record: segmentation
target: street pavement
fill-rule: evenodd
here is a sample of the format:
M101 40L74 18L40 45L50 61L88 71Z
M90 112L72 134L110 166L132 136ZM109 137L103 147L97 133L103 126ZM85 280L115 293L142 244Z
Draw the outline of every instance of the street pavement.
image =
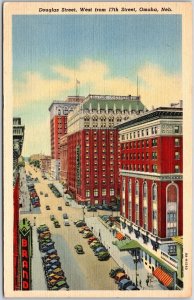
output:
M117 286L108 274L111 268L118 266L116 262L111 258L107 261L98 261L93 252L88 245L87 242L78 231L78 229L72 222L83 218L83 210L78 206L75 207L71 206L65 206L65 202L66 196L64 195L65 199L61 198L56 198L48 186L49 180L43 180L39 171L35 172L32 167L27 164L26 165L27 174L30 171L33 177L38 177L40 182L35 184L36 190L40 198L41 207L40 208L40 213L37 214L32 212L25 212L25 216L30 220L32 225L36 224L35 228L42 224L47 224L51 232L52 238L55 242L55 247L59 253L61 264L67 278L67 282L70 286L70 290L116 290ZM32 274L32 283L33 289L40 290L45 290L45 283L42 263L38 254L39 248L35 239L33 242L33 251L35 254L32 259L32 264L34 267ZM74 248L75 244L80 244L84 247L85 254L81 255L77 254ZM50 219L50 214L54 214L55 218L59 221L61 228L55 228L52 221ZM69 215L70 226L64 226L64 221L62 216L65 211ZM38 281L36 273L40 271L40 277L44 278ZM46 210L46 205L50 206L51 210ZM58 206L62 206L62 211L58 210ZM49 197L44 197L45 193L47 193ZM23 219L23 214L21 214L19 218ZM44 195L39 195L41 190Z

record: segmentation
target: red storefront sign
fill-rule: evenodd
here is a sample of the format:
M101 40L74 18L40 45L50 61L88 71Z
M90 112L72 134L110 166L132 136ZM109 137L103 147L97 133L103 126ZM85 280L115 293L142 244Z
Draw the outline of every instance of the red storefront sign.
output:
M26 237L22 237L21 240L21 250L22 266L22 273L21 271L22 279L22 290L29 290L30 288L30 282L29 265L29 255L28 242L28 238Z

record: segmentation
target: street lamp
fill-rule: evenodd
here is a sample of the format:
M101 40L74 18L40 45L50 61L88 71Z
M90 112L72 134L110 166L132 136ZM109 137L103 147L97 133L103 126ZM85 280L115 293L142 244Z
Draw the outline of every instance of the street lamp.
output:
M133 250L135 251L135 256L133 258L135 264L136 276L136 287L138 285L137 278L138 274L137 273L137 265L138 261L137 256L137 249Z
M83 220L85 223L85 210L84 212L85 206L82 207L83 211Z

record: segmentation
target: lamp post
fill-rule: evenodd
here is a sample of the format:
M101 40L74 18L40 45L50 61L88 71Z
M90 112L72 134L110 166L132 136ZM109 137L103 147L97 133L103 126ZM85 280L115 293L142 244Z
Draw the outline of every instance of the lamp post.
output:
M85 206L82 207L83 211L83 220L85 223L85 210L84 212Z
M137 273L137 261L138 263L137 254L137 249L135 249L135 255L133 259L135 264L135 268L136 274L135 273L136 277L136 283L135 281L136 287L138 285L137 278L138 274Z

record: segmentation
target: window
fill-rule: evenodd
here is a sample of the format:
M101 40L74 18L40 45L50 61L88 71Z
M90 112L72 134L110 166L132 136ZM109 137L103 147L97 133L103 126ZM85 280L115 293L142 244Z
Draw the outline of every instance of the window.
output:
M153 201L157 200L157 186L155 183L152 187L152 199Z
M168 248L168 254L171 255L177 255L177 249L176 245L169 245Z
M86 190L86 198L90 197L90 190Z
M179 138L175 138L175 147L181 146L180 145L180 139Z
M177 220L177 216L176 211L171 211L167 213L167 222L176 222Z
M179 152L175 152L175 160L179 160L180 158L180 153Z
M144 159L144 153L142 153L142 159Z
M157 165L152 165L152 172L157 173Z
M141 132L143 138L144 135L144 130L142 128Z
M150 153L146 152L146 159L149 159L149 154Z
M139 183L140 182L136 181L135 188L135 195L138 196L139 196Z
M110 190L110 196L114 196L114 189L112 187Z
M179 126L174 126L174 131L175 133L179 133Z
M155 146L153 147L157 146L157 139L152 139L152 146Z
M102 189L102 196L106 196L106 189Z
M149 147L149 140L146 140L146 147Z
M149 132L147 128L146 130L146 134L148 137Z
M157 152L152 152L152 159L157 159Z
M175 173L180 173L180 169L179 165L175 165Z
M94 196L98 196L98 189L94 189Z
M153 215L152 218L156 220L157 218L157 211L155 210L153 210L152 215Z
M146 198L147 198L147 182L144 182L143 185L143 197Z

